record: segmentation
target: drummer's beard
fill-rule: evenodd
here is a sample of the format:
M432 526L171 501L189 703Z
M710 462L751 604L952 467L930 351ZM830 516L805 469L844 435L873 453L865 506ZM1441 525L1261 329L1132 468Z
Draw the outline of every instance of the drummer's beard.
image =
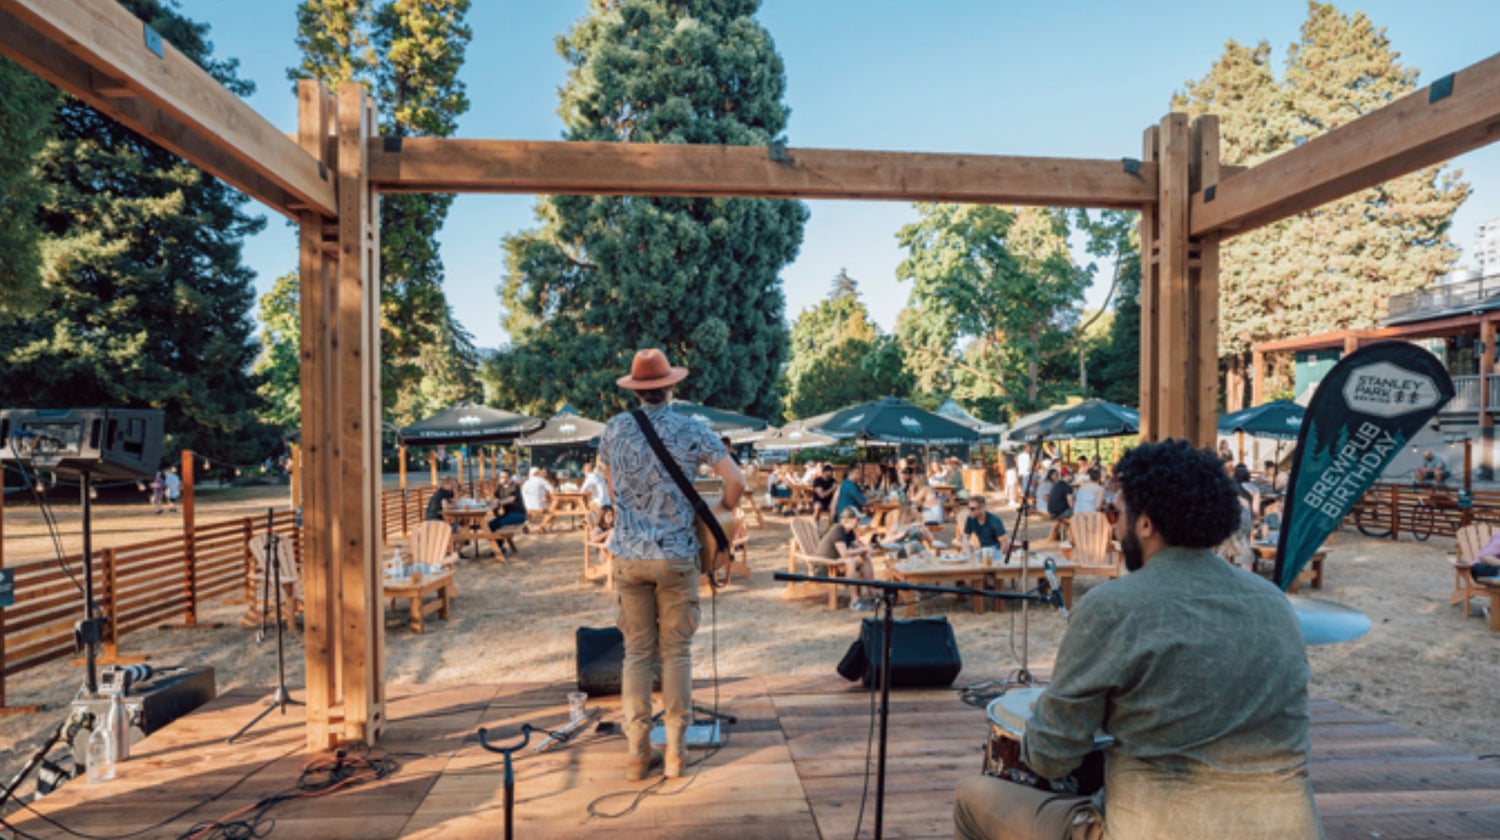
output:
M1122 554L1125 565L1129 572L1135 572L1144 566L1144 549L1133 527L1127 527L1126 533L1120 541ZM1134 522L1129 520L1126 526L1133 526Z

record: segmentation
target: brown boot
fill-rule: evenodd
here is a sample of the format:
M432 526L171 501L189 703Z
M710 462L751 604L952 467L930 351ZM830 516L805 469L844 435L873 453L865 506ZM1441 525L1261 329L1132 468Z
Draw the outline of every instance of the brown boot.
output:
M677 779L684 775L689 765L686 753L679 750L669 750L665 755L664 776L669 779Z
M626 780L632 782L639 781L647 778L657 768L661 767L663 762L663 756L661 752L651 749L647 755L632 754L627 756L626 767Z

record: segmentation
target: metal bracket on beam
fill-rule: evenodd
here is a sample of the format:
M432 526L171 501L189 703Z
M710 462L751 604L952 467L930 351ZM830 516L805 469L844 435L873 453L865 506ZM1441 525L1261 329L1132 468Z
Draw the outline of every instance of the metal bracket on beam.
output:
M769 159L775 162L789 164L795 163L795 160L787 153L785 141L778 140L772 142L768 148L768 153Z
M401 151L402 145L402 136L398 135L387 135L382 137L382 145L383 151L390 153L397 153Z
M1451 73L1436 80L1431 84L1429 94L1429 104L1437 102L1451 95L1453 91L1454 79L1454 75Z
M1204 190L1204 203L1212 202L1216 196L1216 185L1209 185Z
M319 178L324 181L328 181L328 171L326 165L319 161L318 166Z
M1122 168L1125 173L1132 175L1139 175L1140 171L1140 162L1138 159L1126 157L1121 159Z
M153 30L150 26L143 23L143 38L146 48L153 52L159 59L164 57L162 41L160 34Z

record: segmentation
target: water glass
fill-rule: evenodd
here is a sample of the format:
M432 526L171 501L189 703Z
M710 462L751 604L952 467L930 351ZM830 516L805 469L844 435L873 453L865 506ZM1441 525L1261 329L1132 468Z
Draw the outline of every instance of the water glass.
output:
M588 697L587 693L580 691L573 691L566 694L569 705L569 714L571 720L576 721L584 717L585 713L585 704Z

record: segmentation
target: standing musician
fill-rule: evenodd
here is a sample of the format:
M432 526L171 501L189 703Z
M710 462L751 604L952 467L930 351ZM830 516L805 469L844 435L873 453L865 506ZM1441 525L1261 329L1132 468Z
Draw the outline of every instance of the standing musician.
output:
M699 622L699 574L695 511L657 456L634 417L623 412L609 420L601 438L598 460L614 501L615 524L606 550L613 554L619 625L625 644L621 694L627 745L626 780L639 781L662 763L663 756L650 748L652 682L658 661L661 667L666 746L664 774L669 778L681 777L686 766L685 735L691 716L691 643ZM663 351L646 348L635 355L629 375L619 378L616 384L635 393L645 417L685 475L694 475L700 465L709 465L724 482L722 505L731 511L738 506L745 487L743 476L719 439L705 425L670 409L673 386L688 376L687 368L671 367Z
M1105 750L1104 789L1093 798L1061 796L991 777L967 778L957 787L955 833L960 838L1099 838L1107 821L1110 840L1166 840L1170 838L1226 838L1280 840L1323 837L1307 774L1309 746L1308 666L1299 626L1285 596L1273 585L1216 557L1212 549L1232 534L1241 520L1236 488L1212 452L1173 440L1144 444L1125 454L1117 469L1123 513L1114 526L1129 575L1095 588L1077 603L1058 653L1052 682L1039 697L1021 739L1018 758L1042 778L1062 778L1079 766L1101 732L1115 739Z

